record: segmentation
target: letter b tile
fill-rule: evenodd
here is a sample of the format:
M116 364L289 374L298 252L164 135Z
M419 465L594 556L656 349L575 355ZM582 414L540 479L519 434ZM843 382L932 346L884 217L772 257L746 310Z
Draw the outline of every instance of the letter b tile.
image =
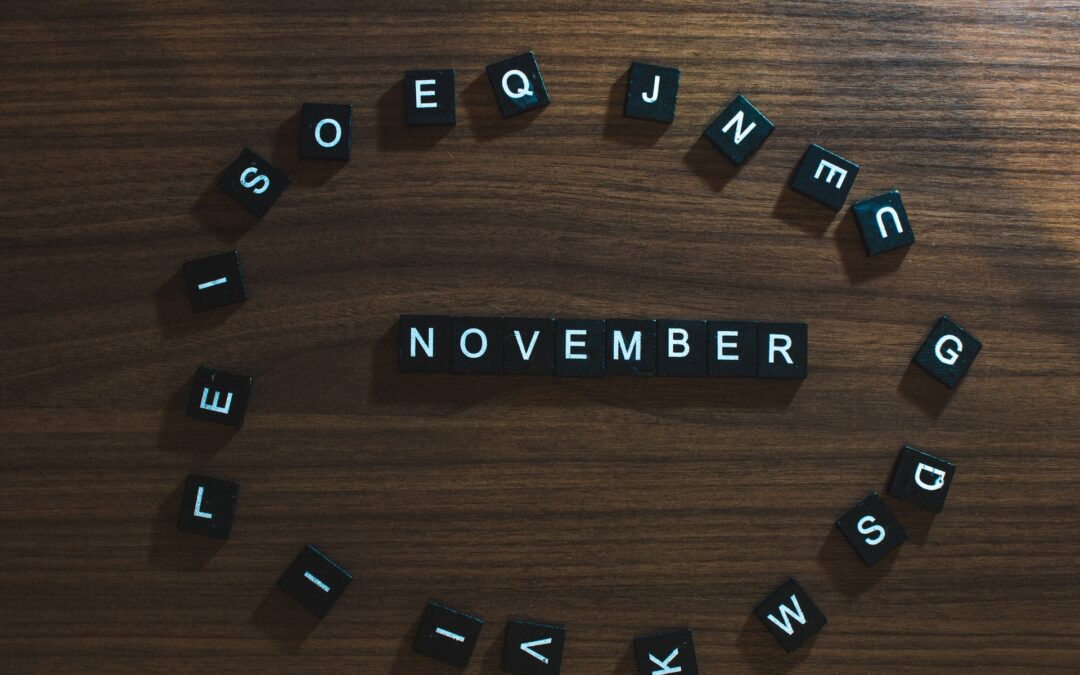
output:
M657 365L656 372L658 376L701 377L707 375L707 322L698 320L658 320L657 325Z
M914 362L949 388L955 388L965 375L981 349L981 342L948 317L943 315L939 319L914 358Z

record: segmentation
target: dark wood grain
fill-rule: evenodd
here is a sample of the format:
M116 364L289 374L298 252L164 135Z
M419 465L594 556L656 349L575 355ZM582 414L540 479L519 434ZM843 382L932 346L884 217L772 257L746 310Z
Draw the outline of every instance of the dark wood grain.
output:
M551 2L535 7L498 3L262 2L5 2L0 13L0 429L0 671L110 671L446 673L409 650L412 632L429 597L478 613L488 621L469 672L497 672L504 621L520 615L568 624L565 673L633 673L630 639L655 628L692 626L703 672L1034 671L1080 669L1080 423L1078 274L1080 2ZM805 319L811 331L810 377L799 386L773 382L403 376L396 371L394 322L401 313ZM912 539L880 566L867 570L833 528L833 520L872 489L883 490L896 453L905 441L956 461L959 473L944 513L934 517L891 501ZM861 164L854 198L899 186L919 240L909 252L866 258L849 213L834 216L784 187L807 142L818 142ZM349 568L356 579L329 617L317 625L272 585L302 544L312 541ZM175 531L180 482L192 469L237 480L242 486L234 536L222 546ZM188 379L200 363L257 376L246 426L235 435L182 414ZM236 308L192 315L177 276L182 260L239 247L248 275L251 299ZM750 611L789 574L797 576L830 619L813 644L786 656ZM947 312L985 343L966 381L953 394L907 364L933 320ZM294 182L266 218L256 224L211 185L244 145L284 168ZM746 94L778 127L761 151L737 173L699 137L703 128L737 91ZM401 73L424 66L457 68L460 124L448 133L403 127ZM295 147L302 101L350 102L355 106L354 157L347 165L299 161ZM549 109L502 121L482 67L528 47L536 51L552 98ZM625 73L634 58L682 68L677 119L670 128L621 117Z

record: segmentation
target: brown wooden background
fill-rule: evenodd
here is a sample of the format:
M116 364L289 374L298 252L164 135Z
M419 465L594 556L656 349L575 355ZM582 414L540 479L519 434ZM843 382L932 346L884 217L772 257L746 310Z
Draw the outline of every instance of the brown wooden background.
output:
M632 673L631 638L658 628L692 626L703 672L1080 669L1080 509L1078 145L1080 138L1080 4L1072 2L549 2L535 8L491 2L145 2L3 2L0 14L0 461L0 669L13 672L105 671L447 673L409 650L422 607L432 597L488 619L469 672L497 672L504 621L517 616L567 623L566 673ZM400 376L395 363L395 317L407 312L808 320L812 371L801 387L774 382ZM880 566L867 570L833 528L833 520L872 489L882 490L902 442L954 459L958 476L944 513L935 518L891 500L912 539ZM811 140L862 164L852 198L900 187L919 240L909 252L867 259L848 211L834 215L784 188L790 171ZM237 480L242 485L234 537L222 546L174 530L180 483L192 469ZM331 616L317 624L272 585L303 543L317 543L356 576ZM257 376L246 426L236 435L182 414L190 377L200 363ZM830 619L814 643L787 657L750 611L789 574L797 576ZM238 247L248 274L250 300L237 307L193 315L176 277L182 260ZM938 314L949 313L986 345L965 382L952 394L907 363ZM245 144L285 169L294 184L258 224L211 185ZM403 127L400 78L406 68L456 67L460 124L447 133ZM737 174L699 137L703 127L740 91L778 125L761 151ZM342 165L297 159L297 114L302 101L351 102L355 107L353 161ZM501 120L483 66L528 48L535 49L553 102L544 112ZM634 58L682 67L677 118L671 128L621 117L627 66Z

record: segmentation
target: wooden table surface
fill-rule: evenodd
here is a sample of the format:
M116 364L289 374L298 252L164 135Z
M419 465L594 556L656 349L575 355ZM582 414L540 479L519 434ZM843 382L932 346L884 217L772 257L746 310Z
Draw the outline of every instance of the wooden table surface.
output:
M1079 171L1080 3L1068 2L549 2L541 9L490 3L140 1L4 3L0 17L0 310L0 671L449 673L410 649L424 603L435 598L488 620L468 673L498 672L505 620L525 616L568 625L564 673L634 673L631 638L661 628L691 626L703 673L1080 669L1080 430ZM425 376L397 372L395 320L403 313L806 320L810 327L810 375L801 385L771 381ZM883 491L902 443L953 459L958 473L944 512L935 517L887 497L912 538L877 568L865 568L832 523L870 490ZM862 165L851 199L899 186L919 241L908 251L867 258L848 209L835 215L784 187L807 143L816 141ZM301 545L311 541L351 570L356 579L328 618L317 623L273 585ZM190 471L236 479L242 486L233 537L223 545L175 530L180 484ZM245 428L235 434L183 414L191 376L200 363L256 376ZM248 273L249 301L194 315L177 277L181 261L237 247ZM829 618L812 643L787 656L751 612L789 574L797 577ZM950 314L985 344L966 380L952 393L908 363L939 314ZM278 204L258 223L213 187L217 175L247 145L292 176ZM700 137L704 126L740 91L777 124L765 146L738 173ZM402 124L403 70L456 67L459 124L451 130L409 130ZM527 49L535 50L553 102L542 112L501 120L483 66ZM305 100L354 105L353 159L345 165L297 158L298 111ZM677 118L671 127L622 117L626 70L633 59L681 67Z

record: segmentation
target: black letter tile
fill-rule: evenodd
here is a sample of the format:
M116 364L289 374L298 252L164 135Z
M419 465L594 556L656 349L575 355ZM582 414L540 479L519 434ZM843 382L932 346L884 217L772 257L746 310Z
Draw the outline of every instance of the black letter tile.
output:
M743 164L750 155L759 148L773 131L774 125L743 96L738 94L706 129L704 133L705 137L736 166Z
M238 428L242 426L254 379L250 376L231 374L200 366L195 373L187 407L188 415L198 419L221 423Z
M548 105L549 99L534 53L530 51L487 66L486 71L498 102L502 116L508 118L530 110Z
M343 593L352 579L349 572L329 558L321 551L313 545L306 545L276 584L284 591L306 609L319 618L324 618Z
M403 372L451 372L452 359L451 318L447 316L427 315L401 315L399 321L399 369Z
M894 189L876 196L855 202L852 206L868 255L873 256L892 250L912 245L916 240L898 191Z
M792 652L827 624L827 619L793 577L789 579L760 603L755 610L755 614L763 623L787 652Z
M238 253L236 250L182 263L182 273L192 309L197 312L225 305L244 301L247 296Z
M238 493L238 484L232 481L193 474L189 474L185 482L178 521L178 528L183 531L220 539L228 539L233 525Z
M685 627L684 629L664 631L638 637L633 641L639 675L698 675L698 669L691 630Z
M507 622L504 650L501 668L503 672L519 675L559 675L561 668L561 663L565 638L565 628L526 621L515 620Z
M502 371L503 361L503 320L499 318L473 317L453 317L452 322L452 372L467 374L497 374Z
M867 566L871 567L895 548L907 540L907 533L877 492L873 492L836 521L836 525Z
M541 318L505 318L503 322L503 372L507 374L523 374L552 375L554 371L555 345L555 319Z
M435 70L424 70L406 71L404 79L405 113L405 123L409 126L456 126L456 94L454 69L437 69Z
M322 159L346 161L350 159L351 140L352 106L345 104L304 103L302 107L299 152L300 157L306 159Z
M631 66L628 79L626 99L624 113L627 117L670 123L674 120L680 73L679 69L635 62Z
M808 341L808 326L804 323L758 323L758 377L766 379L805 379L807 375Z
M263 217L288 185L290 180L281 172L249 149L245 148L236 159L223 173L218 182L218 188L232 198L257 217Z
M915 355L914 362L949 388L955 388L966 373L980 351L982 346L980 341L975 338L963 328L946 316L941 316L920 349Z
M955 465L947 460L929 454L912 447L905 445L900 452L895 466L889 491L893 496L919 506L935 513L941 513L955 472Z
M555 374L561 376L601 376L605 374L605 322L601 320L567 319L557 319L555 324L556 334Z
M707 375L707 334L705 321L689 320L658 320L657 325L657 357L656 372L658 376L700 377Z
M758 323L751 321L708 321L707 326L708 356L708 375L726 377L756 377L758 373Z
M653 320L637 320L607 319L606 324L606 375L653 375L656 371L656 340L657 322Z
M792 181L791 186L794 190L836 211L841 209L860 169L858 165L816 144L811 144L804 155Z
M467 668L484 621L431 601L426 609L413 643L413 650L417 653L431 658L460 669Z

